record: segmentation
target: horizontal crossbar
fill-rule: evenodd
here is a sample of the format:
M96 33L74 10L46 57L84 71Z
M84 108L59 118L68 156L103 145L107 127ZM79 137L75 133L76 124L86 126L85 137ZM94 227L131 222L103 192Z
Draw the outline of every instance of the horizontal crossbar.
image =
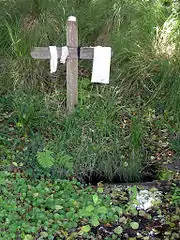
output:
M77 59L79 57L81 59L93 59L94 53L94 49L93 47L89 47L75 48L70 47L68 48L69 52L69 57L72 59ZM31 53L32 58L37 59L50 59L50 54L49 47L35 47ZM57 54L59 59L61 58L62 50L62 48L61 47L57 47Z
M87 47L75 48L69 47L69 57L72 59L78 59L76 58L85 59L93 59L94 55L94 47ZM31 54L32 58L37 59L50 59L50 54L49 47L36 47L32 50ZM57 54L59 59L61 58L62 50L62 48L61 47L57 47Z

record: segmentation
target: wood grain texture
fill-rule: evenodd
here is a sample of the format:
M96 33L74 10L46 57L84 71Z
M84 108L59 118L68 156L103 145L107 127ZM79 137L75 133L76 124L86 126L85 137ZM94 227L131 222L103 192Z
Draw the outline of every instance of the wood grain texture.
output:
M77 22L68 20L67 23L67 47L70 48L74 48L74 49L76 52L76 58L72 58L71 50L70 52L69 50L69 55L67 59L66 67L66 71L67 89L67 108L69 112L69 113L73 112L74 108L78 103L78 60L77 56L78 42L78 33Z
M35 59L50 59L50 54L49 47L34 47L31 53L31 57ZM92 47L81 47L80 50L80 54L79 58L82 59L93 59L94 55L94 48ZM78 57L78 48L76 47L69 47L68 50L69 50L69 54L72 59L77 59ZM62 52L62 48L61 47L57 47L58 59L62 58L61 57Z

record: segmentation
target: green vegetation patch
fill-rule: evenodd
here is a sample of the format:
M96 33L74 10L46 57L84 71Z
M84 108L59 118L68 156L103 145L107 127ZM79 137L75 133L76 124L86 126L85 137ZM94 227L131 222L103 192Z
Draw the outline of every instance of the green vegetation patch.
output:
M135 186L131 187L115 187L108 193L106 187L99 183L97 188L81 184L75 180L70 181L66 180L61 180L53 181L49 178L42 178L38 180L34 180L28 175L24 173L18 173L14 174L3 171L0 174L0 239L5 240L10 239L15 240L19 239L23 240L44 239L70 239L97 239L101 238L106 239L133 238L140 237L140 239L147 239L147 237L152 236L157 240L163 236L168 236L168 239L179 239L178 227L180 210L179 205L179 187L174 183L161 184L159 185L165 194L161 199L161 209L156 202L149 210L139 209L136 208L137 201L136 196L141 188ZM149 192L157 191L159 189L153 188Z
M0 240L11 239L36 239L38 236L41 239L55 239L56 236L60 239L69 235L72 231L76 230L78 235L82 235L90 231L91 227L100 225L100 223L106 223L109 221L114 221L118 219L118 208L112 208L110 198L104 198L96 191L89 187L83 188L83 186L75 180L71 181L72 182L66 180L56 181L46 180L42 178L41 180L33 181L18 174L10 174L7 172L1 172L0 181Z

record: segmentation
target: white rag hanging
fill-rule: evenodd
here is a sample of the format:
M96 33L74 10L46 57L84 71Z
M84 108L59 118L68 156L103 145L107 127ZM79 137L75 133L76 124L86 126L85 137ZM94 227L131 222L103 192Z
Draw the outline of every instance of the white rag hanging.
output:
M57 68L58 60L57 47L55 46L49 46L50 54L50 72L52 73L56 72Z
M91 82L94 83L98 83L109 84L110 71L111 57L111 48L109 47L96 46L98 47L94 47L94 51L93 66Z
M50 54L50 72L52 73L56 72L58 63L58 58L57 47L55 46L49 46ZM68 47L67 46L63 46L65 47L62 47L62 51L60 61L61 63L65 64L66 61L69 53L68 51Z
M63 47L62 48L62 52L60 62L64 64L65 64L66 61L69 54L68 49L68 48L69 47L65 46Z

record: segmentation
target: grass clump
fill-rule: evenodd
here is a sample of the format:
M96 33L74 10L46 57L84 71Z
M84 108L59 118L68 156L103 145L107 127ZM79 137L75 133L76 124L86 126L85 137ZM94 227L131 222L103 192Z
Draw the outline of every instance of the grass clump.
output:
M94 102L94 97L87 101L85 105L79 106L74 114L66 118L61 122L58 134L54 141L49 143L49 147L52 151L57 152L60 150L64 151L73 158L74 166L74 172L81 178L85 178L90 181L93 176L101 176L110 180L114 179L116 177L120 180L124 179L133 180L137 180L139 176L139 172L142 166L143 158L143 153L141 152L142 140L141 122L135 117L129 121L124 127L120 124L123 113L123 108L117 105L116 101L118 97L116 91L118 90L112 88L110 91L106 89L99 91L99 98L96 94L96 102ZM125 139L132 139L131 143L127 140L125 144Z
M41 174L49 173L53 176L62 178L76 176L79 180L88 182L104 180L107 181L138 181L144 179L144 169L152 171L152 179L155 174L153 171L155 160L161 153L156 153L157 149L161 149L166 148L168 139L168 127L172 126L161 116L155 116L154 112L150 109L145 111L132 105L126 106L121 106L121 97L117 88L102 87L96 86L92 87L87 79L80 87L79 92L80 104L72 115L67 116L63 105L59 108L61 115L57 113L56 108L59 104L58 101L46 101L40 94L32 93L33 94L15 92L2 100L3 112L2 124L7 126L3 131L2 143L1 145L3 150L2 154L3 162L7 165L16 162L19 164L23 163L24 167L30 167L36 178ZM6 108L9 113L4 112ZM48 98L51 100L51 94ZM155 162L157 167L158 161ZM163 152L162 156L166 156Z

